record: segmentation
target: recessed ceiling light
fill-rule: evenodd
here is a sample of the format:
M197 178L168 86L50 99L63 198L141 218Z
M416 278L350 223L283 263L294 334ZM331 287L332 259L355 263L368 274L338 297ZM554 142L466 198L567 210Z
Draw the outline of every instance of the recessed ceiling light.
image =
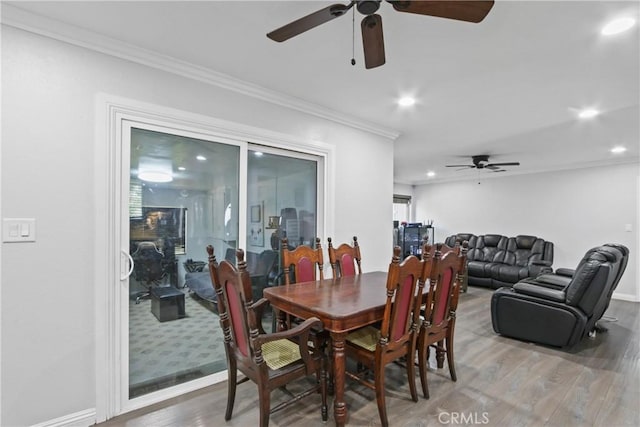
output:
M627 151L627 148L623 146L615 146L617 147L613 147L610 151L615 154L623 153L623 152Z
M177 168L179 169L177 170L184 171L186 170L186 168L181 166Z
M172 175L169 173L161 171L140 171L138 174L138 178L144 181L152 182L161 183L171 182L173 179Z
M598 111L594 109L586 109L579 112L578 116L583 119L593 118L599 114L599 111Z
M612 21L603 27L601 34L606 35L614 35L625 31L631 28L635 23L635 19L628 17L623 17L625 18L620 18Z
M408 96L407 96L400 98L398 101L398 105L402 107L409 107L415 105L416 101L415 98Z
M203 155L199 155L195 158L200 161L205 161L207 160L206 157L202 156Z
M427 176L430 177L434 177L436 175L434 171L429 171L428 173L427 171Z
M253 154L257 157L259 157L263 156L263 153L258 151Z

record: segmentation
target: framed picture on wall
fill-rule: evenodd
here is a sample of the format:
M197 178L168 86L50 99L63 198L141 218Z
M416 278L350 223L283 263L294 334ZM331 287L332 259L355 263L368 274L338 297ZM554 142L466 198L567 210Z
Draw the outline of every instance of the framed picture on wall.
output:
M165 207L146 207L142 206L142 216L139 218L130 218L130 238L131 242L149 241L153 242L166 253L172 251L176 254L186 254L187 208Z

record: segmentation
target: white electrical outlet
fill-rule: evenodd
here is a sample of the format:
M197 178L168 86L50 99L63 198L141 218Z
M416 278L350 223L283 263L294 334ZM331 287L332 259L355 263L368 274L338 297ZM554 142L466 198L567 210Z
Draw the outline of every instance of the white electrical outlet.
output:
M625 231L628 232L632 232L632 224L625 224Z

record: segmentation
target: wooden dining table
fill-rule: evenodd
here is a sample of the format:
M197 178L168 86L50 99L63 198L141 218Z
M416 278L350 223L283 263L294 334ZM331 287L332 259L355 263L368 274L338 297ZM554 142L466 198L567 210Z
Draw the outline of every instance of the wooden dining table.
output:
M346 360L345 353L345 338L349 332L362 327L382 320L385 308L387 272L371 272L358 275L341 277L266 288L263 295L274 308L281 312L305 319L316 317L322 321L324 329L329 331L332 342L334 393L334 418L337 426L345 426L347 419L347 409L344 397Z

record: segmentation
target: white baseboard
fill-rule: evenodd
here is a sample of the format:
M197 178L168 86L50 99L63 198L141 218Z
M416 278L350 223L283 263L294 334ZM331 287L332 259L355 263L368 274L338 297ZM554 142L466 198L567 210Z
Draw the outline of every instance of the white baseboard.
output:
M635 302L639 302L640 300L636 295L630 294L626 294L618 293L614 292L612 295L612 299L619 300Z
M96 425L96 412L95 408L85 410L63 416L58 418L34 425L31 427L86 427Z

